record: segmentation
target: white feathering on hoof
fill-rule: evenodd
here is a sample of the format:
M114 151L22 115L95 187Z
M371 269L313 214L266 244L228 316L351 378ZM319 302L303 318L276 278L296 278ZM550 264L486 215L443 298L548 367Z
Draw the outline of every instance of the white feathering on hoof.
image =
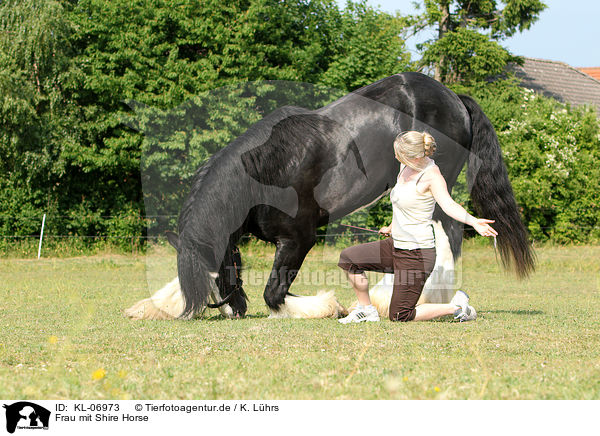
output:
M442 224L438 221L434 221L433 224L436 246L436 260L434 268L430 276L427 280L417 304L432 303L444 304L450 302L455 290L454 262L448 237L443 229ZM380 316L387 318L389 313L389 306L393 290L393 286L394 274L385 274L381 280L369 290L369 294L371 302L377 309ZM349 308L350 311L359 303L356 301Z
M184 306L183 296L181 292L178 278L176 278L156 292L152 297L141 300L125 311L125 315L130 318L137 320L145 319L152 320L171 320L177 318L183 312Z
M137 320L143 319L156 320L170 320L178 318L184 310L184 301L178 278L177 277L159 290L151 297L138 302L124 312L127 317ZM218 308L222 315L227 318L233 318L233 311L229 305L226 304ZM216 285L211 290L211 296L214 302L218 303L222 301ZM201 313L194 315L198 317ZM210 273L211 275L217 273Z
M326 318L330 317L337 318L348 314L347 310L335 299L334 291L320 291L314 296L285 296L285 305L282 305L278 311L271 310L270 318L301 318L305 319Z

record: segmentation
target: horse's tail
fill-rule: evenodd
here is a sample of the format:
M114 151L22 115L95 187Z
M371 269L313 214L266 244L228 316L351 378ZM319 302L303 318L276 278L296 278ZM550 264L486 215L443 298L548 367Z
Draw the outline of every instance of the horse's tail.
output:
M509 268L513 267L519 278L527 277L535 268L535 257L525 227L522 222L503 159L498 138L492 124L480 107L471 97L461 95L459 96L469 113L472 127L472 140L469 157L467 177L471 200L477 212L481 217L496 220L492 225L498 232L497 240L503 266Z

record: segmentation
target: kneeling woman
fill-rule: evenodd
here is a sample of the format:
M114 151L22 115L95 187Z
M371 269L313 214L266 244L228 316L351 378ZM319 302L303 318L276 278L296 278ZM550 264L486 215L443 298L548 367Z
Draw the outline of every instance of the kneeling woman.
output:
M392 225L380 229L380 233L392 236L382 240L349 247L341 252L338 266L345 270L357 296L359 304L347 317L338 320L342 323L370 321L379 321L378 311L371 304L368 291L368 281L363 271L394 272L393 292L389 308L389 319L395 321L428 320L446 315L454 315L456 319L463 321L475 319L475 311L468 303L468 296L459 290L449 304L423 304L416 306L426 281L434 267L436 255L433 228L431 221L436 201L447 215L474 228L481 236L496 236L497 232L489 225L493 220L475 218L449 196L445 180L430 156L434 153L436 145L433 137L425 132L408 131L398 136L394 143L395 156L402 163L396 184L390 194L393 210Z

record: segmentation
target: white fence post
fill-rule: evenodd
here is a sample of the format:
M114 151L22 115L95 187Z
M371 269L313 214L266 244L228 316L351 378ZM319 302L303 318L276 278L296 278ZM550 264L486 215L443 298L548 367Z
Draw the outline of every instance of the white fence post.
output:
M37 258L40 259L41 253L42 244L44 229L45 224L46 214L44 214L43 217L41 229L39 245L38 250L38 254Z

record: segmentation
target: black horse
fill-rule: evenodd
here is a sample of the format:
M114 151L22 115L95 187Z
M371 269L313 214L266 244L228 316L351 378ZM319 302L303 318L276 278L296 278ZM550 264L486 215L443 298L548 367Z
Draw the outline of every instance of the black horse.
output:
M315 242L317 229L381 198L394 185L398 171L392 144L398 133L409 130L428 131L434 136L438 145L434 158L451 190L464 164L468 159L468 183L473 204L479 216L495 220L499 250L504 267L513 267L519 277L526 277L534 269L534 256L521 220L493 126L474 100L467 96L459 96L435 80L418 73L402 73L385 78L351 93L318 110L311 111L296 107L284 107L270 114L213 156L198 171L179 217L178 236L171 235L170 240L177 250L178 275L184 300L183 318L189 318L207 307L211 295L217 304L211 307L229 305L228 316L244 316L247 306L240 278L241 261L236 245L241 236L250 233L277 246L273 268L264 291L265 303L275 312L280 308L305 257ZM450 241L454 258L460 254L462 231L458 223L436 208L434 219L441 221Z

